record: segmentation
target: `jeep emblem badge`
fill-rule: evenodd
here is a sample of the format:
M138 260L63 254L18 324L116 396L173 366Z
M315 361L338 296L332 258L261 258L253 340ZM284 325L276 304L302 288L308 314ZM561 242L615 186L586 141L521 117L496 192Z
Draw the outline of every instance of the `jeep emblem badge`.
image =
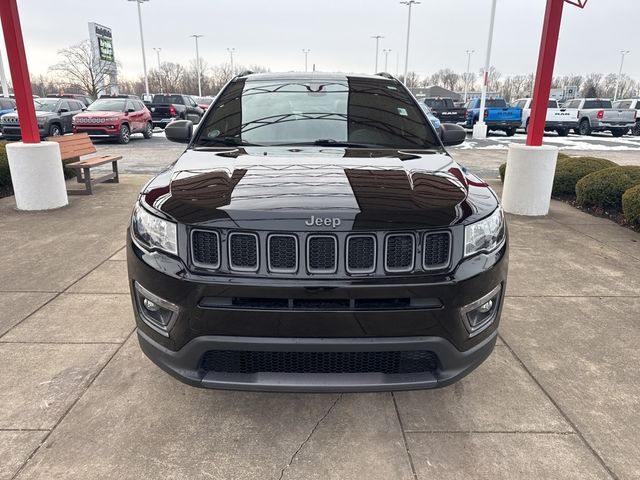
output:
M333 218L327 217L321 218L323 217L316 217L312 215L309 219L305 221L305 225L310 227L315 226L325 226L329 227L330 226L334 229L340 226L341 222L340 218L334 217Z

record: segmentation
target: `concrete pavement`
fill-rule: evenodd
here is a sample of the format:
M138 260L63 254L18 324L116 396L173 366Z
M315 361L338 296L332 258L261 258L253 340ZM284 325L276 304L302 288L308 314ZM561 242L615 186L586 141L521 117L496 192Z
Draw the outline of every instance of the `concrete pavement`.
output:
M442 390L396 393L327 395L277 394L209 391L184 386L158 369L138 349L127 286L124 257L125 227L137 192L148 176L123 174L120 184L101 184L91 197L71 197L71 206L51 213L22 213L14 210L12 197L0 200L0 425L0 479L193 479L197 478L232 479L636 479L640 471L640 371L640 235L555 201L549 216L541 219L509 218L511 241L510 275L498 346L485 364L460 382Z

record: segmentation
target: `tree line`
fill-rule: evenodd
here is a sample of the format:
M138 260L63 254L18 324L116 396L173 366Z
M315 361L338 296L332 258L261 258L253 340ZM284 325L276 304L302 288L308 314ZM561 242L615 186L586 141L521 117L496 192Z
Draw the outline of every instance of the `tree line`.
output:
M70 93L84 93L96 97L102 93L101 84L109 91L108 74L95 59L89 41L85 40L58 52L60 60L49 68L47 74L32 78L32 88L35 94L42 96L63 91ZM152 68L147 72L150 93L168 92L194 94L198 92L197 66L195 59L188 63L164 62L158 67ZM481 89L479 82L483 72L459 73L449 68L443 68L430 75L421 76L412 71L407 74L407 87L412 88L436 85L458 92L463 92L466 84L469 92ZM577 85L580 96L610 98L614 96L618 74L591 73L584 75L580 74L557 76L553 79L552 88L562 88ZM488 91L502 94L508 102L519 98L532 96L535 75L529 74L504 76L492 66L488 76ZM232 70L230 63L211 65L201 58L201 79L203 95L215 95L235 74L247 70L258 72L269 71L267 67L256 65L246 67L238 65ZM618 90L618 98L624 98L640 96L640 82L623 73ZM144 77L132 79L120 78L118 84L120 92L141 95L145 92Z

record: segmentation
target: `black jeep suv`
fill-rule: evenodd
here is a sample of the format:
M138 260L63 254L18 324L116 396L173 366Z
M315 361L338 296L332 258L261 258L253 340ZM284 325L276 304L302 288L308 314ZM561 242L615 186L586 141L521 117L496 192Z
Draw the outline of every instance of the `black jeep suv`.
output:
M490 354L496 341L507 276L507 234L504 216L495 194L488 185L456 164L443 147L464 141L462 128L445 123L439 136L416 101L401 83L389 75L287 74L244 74L232 79L222 90L195 131L190 121L174 121L165 129L168 139L189 144L181 157L144 187L134 208L128 236L128 270L140 344L144 352L163 369L190 385L213 388L284 391L366 391L432 388L450 384L472 371Z

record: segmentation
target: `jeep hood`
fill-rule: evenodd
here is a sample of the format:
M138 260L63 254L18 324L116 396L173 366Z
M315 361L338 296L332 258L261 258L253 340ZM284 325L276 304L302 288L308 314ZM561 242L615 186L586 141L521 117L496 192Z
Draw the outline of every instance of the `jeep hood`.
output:
M246 147L241 149L219 150L187 150L178 161L146 185L140 198L147 207L179 223L224 228L237 228L296 231L326 229L327 227L307 226L311 219L341 219L335 230L391 230L441 227L474 221L491 213L497 206L496 197L488 186L472 175L467 174L444 152L423 152L326 148L278 148Z

